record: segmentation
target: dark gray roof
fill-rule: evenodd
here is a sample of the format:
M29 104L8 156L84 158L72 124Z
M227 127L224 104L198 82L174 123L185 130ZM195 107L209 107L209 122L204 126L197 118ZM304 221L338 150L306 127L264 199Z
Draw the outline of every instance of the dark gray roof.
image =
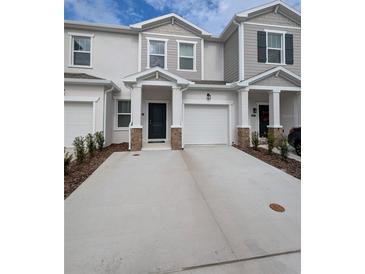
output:
M90 79L101 80L105 80L105 79L93 76L88 74L82 73L66 73L65 71L64 76L64 78L82 79Z
M205 84L220 85L226 85L227 82L225 81L209 80L190 80L196 83L194 84Z

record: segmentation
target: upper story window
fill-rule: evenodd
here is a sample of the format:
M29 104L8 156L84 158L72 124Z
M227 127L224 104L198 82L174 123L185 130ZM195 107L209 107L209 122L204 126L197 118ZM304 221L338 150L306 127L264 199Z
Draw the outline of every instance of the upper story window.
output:
M294 63L293 35L285 32L287 31L268 30L263 31L257 31L257 36L258 62L263 63L270 64L289 65Z
M90 69L91 65L91 61L92 35L75 34L71 34L71 66L89 67Z
M267 59L268 63L284 63L283 60L283 34L279 33L267 33Z
M196 60L195 56L196 50L196 42L182 41L177 41L178 45L178 70L192 70L192 71L196 70Z
M167 56L166 58L167 52L167 47L166 49L167 44L167 40L165 39L148 39L148 57L147 66L148 68L158 66L162 68L167 69Z
M117 103L117 128L125 128L129 127L130 122L131 118L131 105L130 101L124 100L118 100Z

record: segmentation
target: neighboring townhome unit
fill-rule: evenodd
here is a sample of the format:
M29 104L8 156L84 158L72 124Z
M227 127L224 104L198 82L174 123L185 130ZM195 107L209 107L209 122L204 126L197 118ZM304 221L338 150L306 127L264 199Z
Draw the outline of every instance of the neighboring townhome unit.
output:
M65 146L71 148L74 137L97 131L104 131L106 144L128 142L131 150L150 149L155 143L175 150L183 149L185 145L202 144L236 144L242 147L250 146L250 133L256 130L263 139L270 131L277 138L289 132L290 128L300 126L301 99L301 54L300 50L301 18L300 13L281 1L275 2L235 14L220 36L214 36L176 14L169 14L128 26L117 26L69 21L65 21Z

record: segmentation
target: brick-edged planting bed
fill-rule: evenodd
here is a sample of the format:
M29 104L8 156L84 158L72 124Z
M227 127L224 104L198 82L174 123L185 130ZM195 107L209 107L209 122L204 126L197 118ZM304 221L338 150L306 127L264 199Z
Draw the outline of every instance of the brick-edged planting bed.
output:
M262 148L258 148L258 150L254 150L253 148L246 148L242 149L235 145L234 146L234 147L247 153L273 166L280 169L285 172L299 179L301 179L301 162L298 161L293 159L288 158L286 162L282 160L281 161L281 157L279 154L273 153L269 156L267 149Z
M77 164L74 160L71 164L68 174L64 176L64 200L95 171L112 153L116 152L127 151L128 149L128 143L122 143L120 144L113 144L105 148L101 151L96 152L96 154L91 159L87 159L83 164Z

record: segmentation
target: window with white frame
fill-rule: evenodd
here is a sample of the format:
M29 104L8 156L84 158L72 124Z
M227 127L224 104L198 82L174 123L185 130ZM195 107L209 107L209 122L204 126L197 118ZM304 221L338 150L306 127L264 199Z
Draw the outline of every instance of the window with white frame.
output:
M281 33L267 32L267 62L270 63L277 63L282 64L280 63L285 63L283 51L283 33Z
M165 57L166 51L166 41L154 40L149 40L149 67L154 67L158 66L162 68L165 68L166 60L165 61L166 55Z
M83 66L90 67L91 65L91 37L81 36L72 36L72 65L77 66Z
M195 70L195 43L183 42L178 42L178 49L179 54L178 59L179 57L178 64L178 69L183 70Z
M118 100L117 103L117 127L120 128L124 128L129 127L130 122L131 118L131 105L130 101L124 100Z

